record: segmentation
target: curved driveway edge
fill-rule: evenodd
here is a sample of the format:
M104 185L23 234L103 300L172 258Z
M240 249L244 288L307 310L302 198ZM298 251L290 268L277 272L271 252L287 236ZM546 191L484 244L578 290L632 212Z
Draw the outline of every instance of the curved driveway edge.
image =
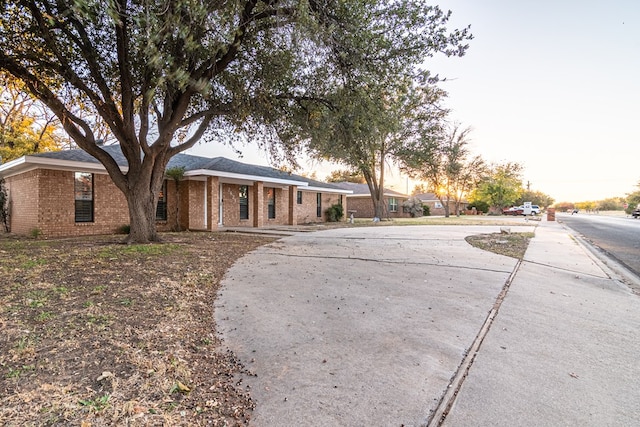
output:
M226 344L255 376L242 378L257 403L252 423L256 426L302 426L424 425L435 408L516 264L516 260L474 248L464 241L467 235L500 231L498 226L404 226L337 229L291 236L260 248L239 260L227 273L215 310L218 329ZM531 227L511 227L512 231L532 231Z

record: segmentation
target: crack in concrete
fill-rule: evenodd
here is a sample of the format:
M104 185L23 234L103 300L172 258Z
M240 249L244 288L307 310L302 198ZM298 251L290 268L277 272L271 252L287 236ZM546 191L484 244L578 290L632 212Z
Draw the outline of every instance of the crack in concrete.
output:
M500 307L505 298L512 283L523 261L519 259L517 263L496 299L492 308L485 320L480 330L455 373L435 409L429 416L424 426L429 427L438 427L442 425L453 405L464 382L468 375L483 342L497 316Z
M463 269L475 271L483 271L501 273L509 273L509 270L502 270L477 267L473 267L462 265L412 261L371 258L357 257L348 256L308 255L289 254L272 252L269 254L279 256L295 258L335 259L340 259L344 260L383 263L390 264L413 265L419 265Z

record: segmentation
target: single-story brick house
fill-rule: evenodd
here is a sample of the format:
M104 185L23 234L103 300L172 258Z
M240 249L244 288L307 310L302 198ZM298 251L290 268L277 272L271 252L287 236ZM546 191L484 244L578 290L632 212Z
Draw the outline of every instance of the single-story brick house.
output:
M437 215L435 216L445 215L445 211L444 207L442 203L437 197L435 193L421 193L414 196L420 200L424 206L428 206L430 211L430 215ZM467 213L466 210L468 203L466 200L461 200L460 207L461 213ZM450 215L456 215L455 208L455 202L451 201L449 203L449 211Z
M209 158L181 153L171 159L167 168L181 167L185 169L184 179L176 185L174 179L165 179L156 211L157 227L160 232L170 230L178 224L181 229L198 230L215 230L221 227L258 227L322 222L326 220L325 210L332 205L341 203L346 207L348 190L268 167L247 164L221 157ZM4 178L9 200L10 231L17 234L29 234L35 230L47 237L56 237L113 233L129 222L128 209L125 197L112 181L101 163L92 156L79 149L26 155L20 158L0 165L0 177ZM102 147L108 151L124 171L128 166L118 144Z
M338 187L351 192L351 194L347 194L346 198L348 202L347 216L353 213L354 218L374 218L374 207L369 188L367 184L363 184L348 182L339 182L332 184ZM383 197L385 204L384 218L406 218L410 217L410 213L404 211L403 204L410 196L390 189L384 188Z

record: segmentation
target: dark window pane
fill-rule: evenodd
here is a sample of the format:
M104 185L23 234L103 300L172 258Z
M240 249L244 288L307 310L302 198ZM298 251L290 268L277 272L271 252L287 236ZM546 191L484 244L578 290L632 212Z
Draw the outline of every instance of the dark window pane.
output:
M321 193L317 193L317 217L322 217L322 195Z
M239 186L239 201L240 219L245 220L249 219L249 214L248 191L248 186Z
M269 219L275 219L276 215L275 204L275 189L270 187L267 191L268 216Z
M168 182L164 181L160 192L156 209L156 220L161 221L167 221L167 207L166 188Z
M93 195L93 174L89 173L77 172L74 175L75 212L75 222L93 222L94 218Z

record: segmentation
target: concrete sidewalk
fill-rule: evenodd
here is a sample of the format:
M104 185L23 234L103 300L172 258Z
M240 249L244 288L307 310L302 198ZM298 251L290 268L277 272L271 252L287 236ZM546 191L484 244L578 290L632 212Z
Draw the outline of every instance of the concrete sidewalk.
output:
M496 318L443 425L453 426L640 426L640 297L634 295L586 250L573 239L566 230L556 223L544 223L537 231Z
M523 262L473 248L464 241L466 235L499 231L496 226L419 226L340 229L291 236L261 248L240 260L227 274L216 309L218 327L225 342L256 376L242 378L257 402L253 426L387 426L439 424L431 417L447 403L441 401L473 344L484 339L444 423L449 426L524 425L640 425L640 388L638 384L640 344L640 299L604 271L594 259L556 223L541 222ZM511 285L486 336L479 334L506 283ZM511 231L532 231L535 223Z

